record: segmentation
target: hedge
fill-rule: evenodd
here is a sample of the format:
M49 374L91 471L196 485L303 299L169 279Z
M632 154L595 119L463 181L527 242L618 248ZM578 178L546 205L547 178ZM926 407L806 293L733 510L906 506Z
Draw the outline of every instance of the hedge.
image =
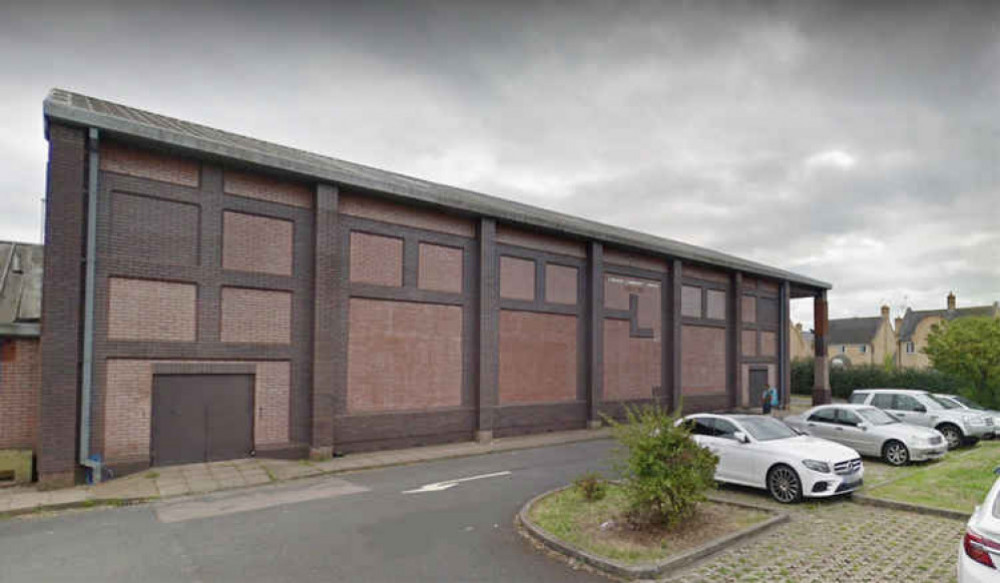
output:
M833 396L846 399L854 390L862 388L900 388L921 389L933 392L950 393L959 393L963 383L956 379L932 369L894 369L888 370L884 367L875 365L858 365L847 367L830 367L830 383ZM813 359L796 359L791 364L791 388L793 394L812 395L814 379Z

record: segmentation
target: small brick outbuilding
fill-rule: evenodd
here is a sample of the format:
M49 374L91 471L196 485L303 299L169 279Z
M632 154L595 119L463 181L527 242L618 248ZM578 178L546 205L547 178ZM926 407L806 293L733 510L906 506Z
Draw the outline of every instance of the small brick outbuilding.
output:
M827 283L721 253L248 138L66 91L54 90L44 102L49 157L39 469L42 480L71 481L85 452L120 472L160 464L248 455L317 455L586 427L629 404L657 402L694 411L748 405L751 386L771 381L788 394L789 299L812 296L817 305L817 351L822 345ZM818 398L829 392L821 366L817 376Z

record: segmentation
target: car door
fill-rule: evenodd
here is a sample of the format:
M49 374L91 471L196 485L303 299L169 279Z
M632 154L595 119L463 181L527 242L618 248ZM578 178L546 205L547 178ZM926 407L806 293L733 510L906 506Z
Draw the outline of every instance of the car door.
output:
M724 452L721 446L720 440L716 435L714 419L710 417L692 416L685 421L695 442L707 449L720 458L716 468L715 475L715 479L721 481L730 481L731 471L727 462L727 456L724 457Z
M897 394L893 396L893 405L891 411L896 416L905 423L930 427L932 423L931 417L927 414L925 406L919 403L919 401L911 395L901 394Z
M843 408L837 408L837 414L838 432L840 436L839 442L865 455L879 455L879 439L866 430L861 428L862 419L855 413L849 409Z
M740 442L736 438L735 434L739 430L733 422L722 418L713 418L714 431L720 459L720 465L725 462L728 479L735 482L746 484L753 483L754 467L753 444Z
M837 436L835 432L836 425L835 408L825 407L827 408L818 409L808 416L805 423L806 431L809 435L826 439L836 440Z

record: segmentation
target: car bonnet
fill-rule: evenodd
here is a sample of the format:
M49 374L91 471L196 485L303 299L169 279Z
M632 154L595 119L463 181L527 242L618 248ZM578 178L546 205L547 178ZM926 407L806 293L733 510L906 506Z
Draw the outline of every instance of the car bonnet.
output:
M834 463L860 457L856 451L846 446L828 440L810 436L799 436L790 438L758 442L763 447L770 450L802 459L812 459Z

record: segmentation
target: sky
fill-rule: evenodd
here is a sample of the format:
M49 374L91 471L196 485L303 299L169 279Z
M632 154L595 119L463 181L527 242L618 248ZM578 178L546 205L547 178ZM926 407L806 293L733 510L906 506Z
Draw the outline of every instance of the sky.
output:
M40 242L46 157L41 101L53 86L274 142L716 249L828 281L831 317L874 316L885 303L894 311L944 308L947 293L954 290L960 307L1000 301L1000 3L782 2L374 2L54 2L13 0L0 9L0 239ZM795 300L792 318L812 325L811 301Z

